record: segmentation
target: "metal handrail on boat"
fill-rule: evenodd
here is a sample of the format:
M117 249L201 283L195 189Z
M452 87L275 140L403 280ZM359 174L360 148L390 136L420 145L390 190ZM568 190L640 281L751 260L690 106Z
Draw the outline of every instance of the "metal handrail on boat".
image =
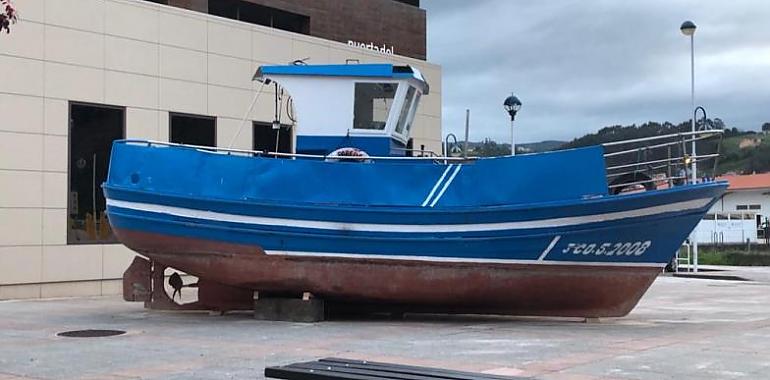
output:
M344 160L358 161L363 160L416 160L439 161L447 162L448 161L472 161L477 158L471 157L457 157L423 156L404 157L396 156L370 156L366 157L356 156L337 156L274 152L258 150L252 150L232 148L205 146L150 140L127 139L123 142L130 144L138 144L150 146L169 146L180 147L205 151L215 153L231 154L232 153L261 156L269 156L289 158L303 158L325 160L325 159Z
M601 144L605 149L620 148L637 145L632 147L605 153L606 176L610 192L618 193L628 188L643 186L647 189L657 188L659 184L666 183L669 187L687 182L688 177L687 168L692 161L701 162L713 160L715 172L723 130L709 129L692 132L685 132L616 141ZM391 160L396 161L405 160L429 161L445 164L451 162L473 162L479 157L458 157L440 156L431 151L429 156L398 157L390 156L337 156L290 153L195 145L149 140L128 139L123 142L130 144L140 144L150 146L173 146L199 150L219 154L234 154L252 156L263 156L287 158L300 158L322 160L339 160L362 161ZM686 149L694 142L703 141L717 136L720 138L717 148L717 152L692 156ZM676 148L678 152L672 155L672 148ZM662 157L660 151L666 150L666 155ZM627 158L636 153L636 157ZM681 175L683 168L685 175Z
M663 184L669 187L686 183L690 177L690 166L693 160L697 163L713 160L712 178L715 173L723 132L719 129L704 129L696 131L685 132L616 141L601 144L607 150L612 150L604 154L607 174L608 186L611 192L615 194L628 190L641 190L642 185L647 190L654 189ZM690 148L694 142L707 145L706 140L717 137L720 139L716 144L716 153L703 152L703 148L713 148L713 146L703 146L699 148L699 154L693 155ZM699 174L708 170L699 170Z

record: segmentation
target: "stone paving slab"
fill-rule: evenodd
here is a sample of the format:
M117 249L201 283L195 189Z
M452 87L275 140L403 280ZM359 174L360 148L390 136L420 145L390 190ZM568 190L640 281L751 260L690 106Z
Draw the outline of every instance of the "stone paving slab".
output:
M745 379L770 378L770 282L723 281L659 277L637 308L628 317L588 323L573 319L525 318L467 316L408 315L404 320L369 319L343 320L309 324L253 320L248 314L213 316L206 313L147 311L139 303L127 303L116 297L78 298L0 302L0 379L221 379L262 378L263 367L332 356L548 379ZM55 336L57 332L80 329L126 329L126 335L101 338L67 338Z

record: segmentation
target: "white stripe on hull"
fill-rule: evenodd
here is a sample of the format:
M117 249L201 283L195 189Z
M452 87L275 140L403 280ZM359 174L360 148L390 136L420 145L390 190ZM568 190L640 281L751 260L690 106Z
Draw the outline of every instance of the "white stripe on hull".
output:
M441 198L447 189L451 184L455 178L462 167L462 165L457 165L456 169L454 170L452 174L449 178L444 184L444 185L441 190L436 196L430 204L431 208L435 206L436 204Z
M296 251L266 250L266 254L273 256L307 257L326 258L341 258L364 259L389 260L414 261L448 263L469 263L492 264L517 264L542 265L595 266L626 267L650 267L661 268L665 267L666 263L654 263L646 262L642 263L634 262L601 262L595 261L589 262L545 260L497 259L473 258L448 257L428 256L396 255L363 254Z
M649 216L663 213L698 209L707 205L713 199L707 198L692 200L632 210L592 215L523 221L471 224L440 224L432 225L410 224L388 224L354 223L327 221L307 220L241 215L216 212L153 204L107 199L108 206L196 219L268 226L363 232L430 233L498 231L540 228L548 228L578 225L597 222L603 222L629 218Z
M562 235L558 235L554 237L550 243L546 248L541 254L538 259L538 261L543 261L548 254L554 247L560 239Z
M454 164L449 164L441 176L435 184L430 192L424 201L421 205L421 207L425 207L428 204L438 188L441 184L448 173L452 168Z

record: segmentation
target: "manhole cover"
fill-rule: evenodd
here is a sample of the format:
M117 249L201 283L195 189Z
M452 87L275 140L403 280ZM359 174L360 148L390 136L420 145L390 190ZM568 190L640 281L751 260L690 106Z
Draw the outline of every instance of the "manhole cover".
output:
M104 337L121 335L127 332L120 330L105 330L89 329L84 330L79 330L69 331L57 333L57 336L68 337L81 338Z

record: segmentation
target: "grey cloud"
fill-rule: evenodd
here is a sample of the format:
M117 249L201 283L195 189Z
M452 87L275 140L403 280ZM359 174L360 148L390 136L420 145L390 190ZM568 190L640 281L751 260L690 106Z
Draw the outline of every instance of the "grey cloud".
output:
M517 141L535 141L547 139L570 139L608 125L642 123L649 120L678 122L689 118L689 40L680 34L678 27L683 20L691 19L699 25L695 40L697 102L707 108L710 117L721 117L728 125L744 129L757 129L764 121L770 121L770 30L766 23L770 16L770 2L762 0L712 1L566 1L467 1L423 0L428 16L428 59L443 66L443 113L444 133L462 131L465 108L472 109L472 139L492 138L507 142L509 132L506 113L502 110L502 101L512 91L525 103L517 120Z

